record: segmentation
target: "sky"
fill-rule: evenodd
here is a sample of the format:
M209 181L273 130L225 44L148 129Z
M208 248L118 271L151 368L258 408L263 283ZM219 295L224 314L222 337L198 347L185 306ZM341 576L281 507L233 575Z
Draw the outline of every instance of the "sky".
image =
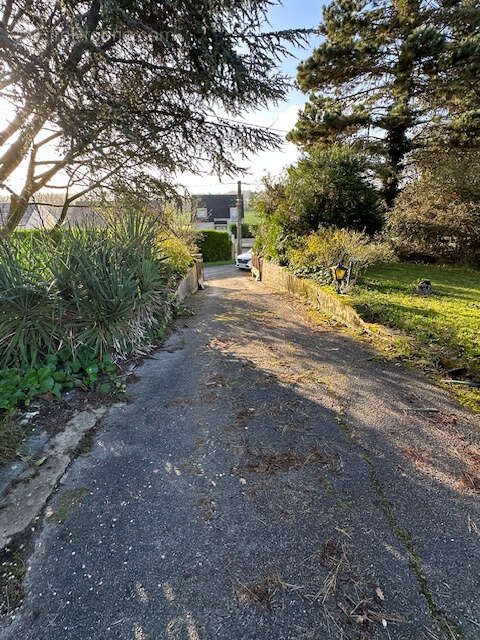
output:
M284 143L279 151L260 152L250 157L248 162L242 164L249 170L246 175L237 177L245 184L245 190L258 190L261 186L261 178L267 174L278 175L287 166L295 162L298 156L298 148L285 140L286 133L294 127L298 112L303 106L306 100L306 96L292 87L285 102L265 110L244 114L244 121L251 123L271 127L285 133L279 133ZM321 22L324 3L319 0L283 0L282 5L274 5L269 12L270 31L295 28L317 28ZM216 175L206 176L197 176L190 174L179 176L179 180L193 193L223 193L234 190L231 177L225 177L220 184ZM297 64L309 56L319 39L312 35L304 49L292 49L293 57L289 57L284 60L281 67L282 71L295 80Z
M266 109L243 114L241 119L249 123L274 128L283 140L280 151L259 151L247 160L239 163L247 169L246 175L220 178L214 174L201 175L183 174L176 176L176 181L193 193L225 193L236 189L236 180L241 179L245 190L258 190L261 186L261 178L267 174L278 175L287 166L293 163L298 156L297 148L285 140L286 133L294 127L299 109L304 105L306 98L302 93L292 87L285 102ZM319 0L283 0L281 4L271 6L269 13L269 25L265 25L265 30L278 30L296 28L317 28L321 21L323 2ZM292 49L293 56L283 60L280 69L294 80L298 63L308 57L319 40L313 34L305 48ZM24 162L8 180L9 186L18 192L22 186L26 168ZM0 105L0 119L10 120L12 114L7 105ZM54 182L59 185L65 183L65 177L58 173ZM50 153L46 147L45 152Z

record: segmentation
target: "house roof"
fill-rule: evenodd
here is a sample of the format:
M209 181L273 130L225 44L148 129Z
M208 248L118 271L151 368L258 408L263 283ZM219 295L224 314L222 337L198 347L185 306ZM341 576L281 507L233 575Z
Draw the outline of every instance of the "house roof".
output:
M50 229L55 225L62 208L56 205L42 204L29 204L25 213L17 229L37 229L41 228ZM87 206L77 206L73 205L69 207L65 221L65 226L104 226L105 222L100 213ZM4 225L9 211L10 203L0 203L0 227Z
M198 203L197 208L207 208L208 217L201 221L212 222L218 219L230 219L230 207L236 207L236 195L232 194L207 194L205 195L200 195L196 196Z
M18 226L19 229L39 229L43 228L50 229L56 224L56 218L44 205L29 204L23 217ZM0 203L0 226L4 225L8 216L10 207L10 203Z

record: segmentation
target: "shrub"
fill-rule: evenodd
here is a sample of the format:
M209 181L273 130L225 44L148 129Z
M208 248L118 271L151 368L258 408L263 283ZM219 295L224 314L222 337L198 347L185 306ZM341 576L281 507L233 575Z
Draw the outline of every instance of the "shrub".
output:
M281 177L275 180L268 176L263 179L264 190L255 197L252 203L260 221L253 249L257 253L282 265L287 265L286 253L295 241L297 234L290 231L285 223L286 218L285 209L286 198L285 193L285 179Z
M367 163L364 158L347 148L334 146L328 149L314 149L287 170L286 175L276 180L269 178L264 179L264 191L255 198L254 207L261 221L254 250L282 265L288 263L287 253L290 247L295 247L298 238L306 236L322 227L332 227L357 231L371 234L380 229L383 220L381 200L378 191L369 180Z
M113 361L132 353L143 353L149 349L160 329L164 327L173 310L172 295L177 282L192 261L188 250L179 239L168 234L147 211L131 209L109 218L107 226L100 228L76 227L32 234L14 234L12 239L0 247L0 408L11 410L18 403L28 404L35 395L46 393L56 395L63 389L79 385L90 386L113 374L116 368Z
M171 268L173 273L176 277L183 277L194 262L190 251L180 239L174 236L164 236L159 239L159 252L164 255L168 264Z
M315 231L321 226L332 226L366 232L371 234L380 229L382 222L379 192L369 181L366 160L348 148L333 146L327 149L316 148L300 159L298 163L287 170L287 179L285 185L285 197L286 201L285 212L286 218L285 223L290 232L302 235Z
M51 286L53 279L45 280L33 271L30 260L16 246L4 243L0 244L0 368L11 364L34 365L45 356L54 352L60 339L63 310L62 302L57 293Z
M427 262L443 262L480 264L480 154L463 152L460 154L441 154L421 158L422 175L418 180L406 186L397 199L394 207L387 216L386 235L401 258L420 260Z
M258 225L254 224L250 224L242 223L242 238L254 238L258 227ZM230 230L234 237L238 236L237 235L237 224L233 222L230 226Z
M393 247L401 259L429 262L480 264L480 207L462 203L446 203L443 196L437 193L429 193L419 183L406 188L400 196L388 217L386 233Z
M232 257L232 243L229 234L225 231L206 230L201 232L198 242L198 247L203 256L204 262L213 262L230 260Z
M293 272L302 277L308 277L325 284L332 281L331 267L341 262L346 266L350 258L355 259L355 278L367 267L380 262L386 262L393 259L393 253L386 243L372 241L365 233L333 228L323 228L298 241L296 247L288 250L287 255L289 265Z

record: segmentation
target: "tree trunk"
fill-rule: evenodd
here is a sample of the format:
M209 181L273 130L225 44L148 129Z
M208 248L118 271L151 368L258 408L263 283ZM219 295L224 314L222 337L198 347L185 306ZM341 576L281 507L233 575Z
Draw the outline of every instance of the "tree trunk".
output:
M71 201L67 198L66 198L63 204L61 212L59 217L57 221L52 230L53 231L58 230L64 223L68 213L69 206Z
M20 164L24 159L35 138L45 124L45 118L42 116L36 116L27 126L17 139L9 148L0 159L0 182L4 182L9 176Z
M7 238L14 231L21 221L27 209L29 202L29 193L22 192L21 196L11 195L10 207L7 219L4 226L0 230L0 238Z

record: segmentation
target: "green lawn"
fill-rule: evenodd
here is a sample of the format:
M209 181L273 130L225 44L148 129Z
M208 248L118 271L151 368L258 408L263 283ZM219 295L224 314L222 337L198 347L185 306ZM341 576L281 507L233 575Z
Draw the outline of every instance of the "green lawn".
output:
M351 295L341 297L354 307L366 321L400 329L430 348L435 357L430 357L430 362L440 369L459 364L465 365L480 380L480 270L451 266L425 265L409 263L392 263L369 269ZM419 296L414 293L415 286L421 278L431 279L434 296ZM414 345L410 355L414 360L417 356L425 358L425 353L416 354Z
M251 209L247 209L244 213L244 222L247 224L259 224L260 220L258 216L255 211Z
M205 267L219 266L230 265L234 264L234 260L230 260L219 261L209 262L204 262L203 265Z

